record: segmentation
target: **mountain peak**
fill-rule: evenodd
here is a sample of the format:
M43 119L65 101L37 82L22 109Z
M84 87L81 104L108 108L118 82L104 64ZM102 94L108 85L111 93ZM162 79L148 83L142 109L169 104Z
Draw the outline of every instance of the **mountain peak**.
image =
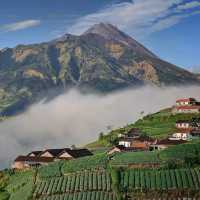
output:
M158 57L150 51L138 42L131 37L120 30L115 26L111 24L107 23L100 23L94 25L85 32L84 31L83 35L92 34L96 34L101 36L108 40L112 40L120 42L124 44L137 52L141 53L140 54L152 57Z
M101 35L103 37L107 39L113 39L118 40L123 38L121 37L129 37L127 36L115 26L111 24L107 23L99 23L94 25L85 32L84 35L87 34L91 34L89 33Z

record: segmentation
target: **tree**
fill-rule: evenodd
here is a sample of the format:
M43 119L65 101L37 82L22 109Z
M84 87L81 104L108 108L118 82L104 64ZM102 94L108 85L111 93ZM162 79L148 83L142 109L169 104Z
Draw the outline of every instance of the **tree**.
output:
M76 147L73 143L73 145L71 145L71 149L76 149Z
M99 140L102 140L104 136L104 133L102 132L100 133L99 134Z

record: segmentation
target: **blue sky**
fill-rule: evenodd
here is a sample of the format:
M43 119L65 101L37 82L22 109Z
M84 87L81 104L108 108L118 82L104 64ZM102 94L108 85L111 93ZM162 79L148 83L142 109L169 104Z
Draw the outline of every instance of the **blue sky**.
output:
M185 68L193 68L198 70L200 67L200 15L200 0L60 0L56 1L50 0L31 0L33 1L21 0L15 1L11 0L1 1L0 12L0 48L9 47L13 47L19 44L23 44L36 43L53 39L67 32L74 34L80 34L92 25L101 22L106 22L114 24L124 31L132 36L163 59Z

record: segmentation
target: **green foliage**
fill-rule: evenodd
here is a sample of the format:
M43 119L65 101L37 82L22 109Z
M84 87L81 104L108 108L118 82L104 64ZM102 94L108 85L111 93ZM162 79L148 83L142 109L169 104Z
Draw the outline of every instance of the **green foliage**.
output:
M200 154L200 142L195 142L197 143L190 143L184 144L173 146L168 148L163 151L160 152L160 158L164 160L182 160L182 161L186 159L186 161L188 157L192 157L199 156Z
M125 166L129 164L138 163L159 163L160 161L160 159L158 157L158 152L154 151L146 152L148 151L143 151L141 152L124 152L115 154L111 161L111 165L118 165Z
M28 183L29 183L33 182L34 176L34 171L28 171L24 172L16 172L13 174L9 176L8 184L6 188L6 189L10 194L14 193L20 189L22 187Z
M116 200L115 196L112 192L96 191L89 191L85 192L80 192L72 193L60 194L49 196L46 198L45 199L48 200L57 200L61 199L76 200L107 200ZM44 200L43 196L37 200Z
M50 163L50 164L46 166L42 166L39 168L38 169L38 176L41 178L58 177L62 175L62 174L61 170L62 166L64 163L64 161L55 161L57 162Z
M199 168L187 169L189 168L185 169L181 169L161 170L153 170L143 169L131 170L121 171L121 186L127 188L128 186L129 191L140 190L160 190L183 189L187 189L191 190L198 191L200 190L200 170ZM128 178L131 177L130 179Z
M122 193L120 186L120 172L119 170L115 168L111 168L110 171L112 183L112 189L117 199L117 200L121 200L123 196Z
M0 172L0 190L4 189L8 183L8 176L4 175L6 174L2 172Z
M36 197L40 197L42 195L47 195L62 194L66 192L70 192L70 193L82 191L105 191L110 192L111 190L111 178L109 173L104 170L96 170L92 171L83 171L78 173L70 174L61 177L45 179L41 179L36 182L36 187L34 192L34 196Z
M0 190L0 200L8 200L10 196L8 192L3 190Z
M102 154L98 154L91 156L84 157L73 160L68 161L64 162L62 168L62 173L64 174L79 171L90 169L97 169L106 168L108 160L108 158L106 154L104 153L100 153Z
M12 192L9 200L30 200L32 196L34 186L33 183L29 182L27 183L21 187L16 191L13 194Z

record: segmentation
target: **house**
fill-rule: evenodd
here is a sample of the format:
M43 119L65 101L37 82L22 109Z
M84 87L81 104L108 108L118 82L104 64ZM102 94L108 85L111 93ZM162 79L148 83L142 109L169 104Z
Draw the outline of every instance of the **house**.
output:
M93 154L87 149L72 149L74 150L70 149L65 149L58 155L58 159L73 159L86 156L92 156Z
M12 168L17 169L22 169L29 168L35 166L46 165L52 162L60 160L66 160L75 159L81 157L94 155L87 149L76 149L64 148L62 149L47 149L43 151L34 151L25 156L21 155L16 158L13 163Z
M145 137L139 136L141 137L133 138L127 138L129 137L121 138L119 141L119 146L123 146L127 148L131 148L147 150L148 149L150 144L154 142L154 139L151 138L147 136Z
M35 157L42 153L42 151L33 151L31 152L26 156Z
M178 120L176 123L176 129L177 129L175 133L168 139L172 140L190 140L196 137L199 137L200 135L200 119L196 118L191 119L193 120Z
M63 151L66 150L67 152L68 148L63 148L65 149L47 149L43 151L39 154L39 157L51 157L55 158L59 156L58 155Z
M19 156L15 159L13 164L12 167L14 169L28 169L28 168L42 165L46 165L52 162L54 162L54 159L56 158L50 157L41 157L29 156L25 156L21 155Z
M119 146L115 146L110 149L109 150L107 153L109 155L111 155L115 153L124 152L133 152L140 151L144 151L144 150L143 148L139 149L141 148L127 147L126 147L118 145Z
M176 128L179 129L188 129L192 128L193 123L191 122L193 121L187 120L178 120L176 123Z
M192 106L180 106L174 108L176 109L172 110L176 113L200 113L200 105L196 105Z
M199 103L196 99L192 98L186 98L184 99L178 99L176 102L176 104L172 110L173 113L200 113L200 101Z
M124 137L123 138L127 137L125 138L139 138L141 136L142 132L141 133L140 129L136 128L133 128L131 129L125 134L122 133L118 134L118 137L120 138Z
M131 147L131 146L133 139L131 138L125 138L127 137L123 138L120 139L118 144L120 145L118 146L130 147Z
M139 130L141 129L135 128L131 128L133 129L130 129L126 135L127 137L132 138L139 138L142 134L143 133Z
M156 142L150 145L150 150L162 150L168 148L170 146L182 144L186 143L188 141L180 140L171 140L167 138L167 139L158 140L154 141Z
M196 99L194 98L183 98L185 99L180 99L176 100L176 106L180 106L191 105L189 106L196 105L198 103Z
M192 131L189 129L180 129L175 133L171 135L173 136L168 139L171 140L191 140L192 138L192 133L191 135Z

